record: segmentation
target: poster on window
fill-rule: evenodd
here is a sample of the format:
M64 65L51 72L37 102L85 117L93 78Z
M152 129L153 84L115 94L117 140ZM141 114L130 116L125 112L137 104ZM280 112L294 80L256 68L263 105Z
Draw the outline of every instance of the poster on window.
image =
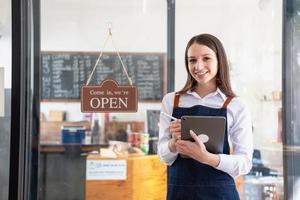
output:
M86 173L86 179L89 180L126 180L127 176L127 167L126 160L87 160Z

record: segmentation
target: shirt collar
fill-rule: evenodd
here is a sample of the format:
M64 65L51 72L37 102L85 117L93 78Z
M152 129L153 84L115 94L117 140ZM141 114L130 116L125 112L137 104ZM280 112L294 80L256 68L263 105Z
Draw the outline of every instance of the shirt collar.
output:
M209 97L218 95L225 101L227 97L226 96L218 87L216 90L217 91L215 91L211 93L204 97ZM197 98L201 98L196 92L189 90L188 89L187 94L188 94L193 96Z
M218 87L216 92L221 96L224 101L228 98L227 97Z

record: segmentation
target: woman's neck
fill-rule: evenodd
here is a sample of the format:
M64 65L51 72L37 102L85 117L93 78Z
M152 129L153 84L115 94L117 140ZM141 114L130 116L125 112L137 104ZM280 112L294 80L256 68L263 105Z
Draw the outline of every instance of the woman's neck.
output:
M216 84L200 85L198 84L195 89L194 91L202 98L213 92L214 92L218 89L217 88Z

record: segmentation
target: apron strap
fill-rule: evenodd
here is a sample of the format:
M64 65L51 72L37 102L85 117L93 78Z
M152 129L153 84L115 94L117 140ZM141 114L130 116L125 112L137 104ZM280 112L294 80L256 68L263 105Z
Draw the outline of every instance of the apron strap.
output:
M228 96L224 103L222 107L223 108L227 108L228 104L230 103L233 98L231 95L229 98Z
M178 107L179 103L180 94L179 93L175 93L174 103L173 106L174 108Z

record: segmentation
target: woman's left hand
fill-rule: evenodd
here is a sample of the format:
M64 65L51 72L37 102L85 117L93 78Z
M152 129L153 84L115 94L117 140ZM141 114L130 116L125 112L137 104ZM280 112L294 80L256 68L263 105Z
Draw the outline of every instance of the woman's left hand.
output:
M176 147L177 151L181 154L186 155L194 159L204 163L209 153L206 149L205 145L204 144L198 136L191 130L190 133L191 137L196 141L194 142L193 142L185 140L178 140L176 143Z
M220 161L220 157L218 154L214 154L207 151L205 146L199 137L192 131L190 131L190 134L195 141L196 142L192 142L183 140L179 140L175 143L177 151L181 154L186 155L202 163L209 165L213 167L217 167L219 165Z

